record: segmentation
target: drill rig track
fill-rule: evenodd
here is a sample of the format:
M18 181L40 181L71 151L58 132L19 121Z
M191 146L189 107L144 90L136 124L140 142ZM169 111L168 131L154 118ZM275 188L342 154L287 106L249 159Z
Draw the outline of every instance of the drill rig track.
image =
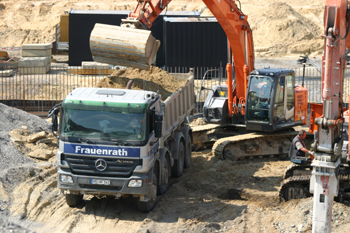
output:
M312 168L309 164L305 166L301 165L292 164L292 165L288 167L284 176L285 180L282 183L279 190L279 196L281 200L288 201L292 199L298 199L307 198L313 195L309 191L310 187L310 183ZM334 199L340 202L344 202L344 200L350 201L350 170L349 166L344 166L340 168L338 175L339 179L339 192L338 197Z

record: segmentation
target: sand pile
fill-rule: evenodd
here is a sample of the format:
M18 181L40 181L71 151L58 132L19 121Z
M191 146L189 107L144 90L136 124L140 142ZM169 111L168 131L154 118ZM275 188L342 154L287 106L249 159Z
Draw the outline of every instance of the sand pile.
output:
M322 40L320 37L323 27L323 20L324 0L305 1L299 0L267 0L263 1L253 0L242 0L236 2L247 16L253 32L253 34L256 57L292 55L302 54L310 50L313 55L319 55L322 51ZM58 1L55 0L41 1L19 0L17 1L2 1L0 4L0 36L1 46L20 46L25 43L50 43L55 40L55 25L59 23L60 15L71 10L128 10L132 11L136 8L137 1L117 0L113 1L101 0L97 2L82 0ZM206 7L203 1L199 0L180 0L176 2L172 1L167 8L168 11L197 11L206 15L212 14Z
M132 68L122 69L116 71L110 76L100 80L96 87L111 88L118 88L125 89L128 82L131 80L133 81L132 89L139 90L143 90L144 80L146 80L146 90L150 91L159 92L163 101L174 92L184 85L186 81L176 79L169 74L165 71L157 67L151 67L150 70L141 70L136 68Z
M305 9L301 12L299 12L294 8L287 4L282 2L275 2L263 7L258 15L253 14L248 20L251 26L253 33L253 37L255 48L255 52L256 56L273 56L280 55L303 54L310 52L317 56L323 52L323 40L320 36L322 33L323 25L318 23L315 16L323 13L323 8L320 7L316 9ZM313 18L309 17L312 13Z

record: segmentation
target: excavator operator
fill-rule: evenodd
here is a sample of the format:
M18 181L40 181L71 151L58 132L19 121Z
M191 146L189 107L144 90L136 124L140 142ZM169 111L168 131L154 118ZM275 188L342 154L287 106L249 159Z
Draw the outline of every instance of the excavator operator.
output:
M295 163L299 163L303 164L306 163L310 163L313 158L313 152L307 149L304 140L306 138L306 134L305 130L300 130L298 134L293 140L289 150L289 154L288 155L292 162ZM308 154L310 154L310 158L307 157Z

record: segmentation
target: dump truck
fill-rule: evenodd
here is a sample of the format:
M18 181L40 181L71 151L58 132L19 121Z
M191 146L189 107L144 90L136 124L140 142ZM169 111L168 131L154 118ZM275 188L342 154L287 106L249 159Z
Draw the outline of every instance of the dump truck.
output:
M138 198L138 207L140 211L148 212L153 209L157 201L157 196L165 193L168 187L169 177L180 177L183 173L183 169L189 167L191 162L192 140L192 130L189 124L189 116L195 108L194 79L192 72L182 75L185 79L183 86L173 93L162 103L160 93L144 90L101 88L78 88L69 93L60 105L51 110L49 116L53 116L53 131L58 133L59 139L59 149L57 153L58 177L58 187L65 195L67 204L71 207L77 206L82 202L84 194L100 196L112 196L118 198L128 195ZM60 117L59 126L57 119L60 110Z

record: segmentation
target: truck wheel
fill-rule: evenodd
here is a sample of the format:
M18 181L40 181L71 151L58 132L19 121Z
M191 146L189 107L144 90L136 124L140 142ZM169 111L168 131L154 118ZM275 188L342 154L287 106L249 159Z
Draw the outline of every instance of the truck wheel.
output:
M161 180L160 178L159 183L157 191L158 195L162 195L163 194L167 191L168 187L169 175L169 164L166 158L164 158L163 169L161 171Z
M155 207L157 195L157 178L155 174L153 174L151 188L150 186L148 195L150 199L146 202L138 201L138 207L139 211L146 212L150 212Z
M82 204L83 199L83 195L67 194L65 194L66 202L67 203L69 207L75 207L79 205L81 202Z
M184 146L182 142L180 142L179 149L178 159L175 159L174 162L174 166L172 168L171 173L173 177L181 177L183 173L184 165L184 161L185 153Z
M186 146L184 162L184 166L185 168L189 168L191 163L192 146L192 141L190 135L187 135Z

